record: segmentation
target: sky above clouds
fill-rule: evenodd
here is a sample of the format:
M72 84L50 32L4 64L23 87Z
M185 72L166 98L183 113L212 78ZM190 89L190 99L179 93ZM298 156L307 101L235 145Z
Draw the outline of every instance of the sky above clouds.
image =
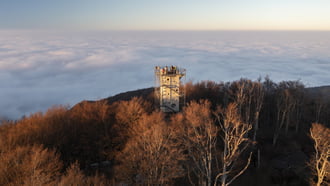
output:
M330 59L330 0L183 0L11 0L1 0L0 5L0 121L2 117L13 119L39 111L44 111L52 105L61 104L73 105L83 100L92 100L101 99L121 92L154 86L153 69L155 65L178 65L187 69L187 80L199 81L203 80L224 81L232 81L243 77L254 79L268 75L275 81L290 80L300 80L308 86L329 85ZM287 31L273 31L275 30L291 30ZM300 30L310 30L305 32Z
M229 0L148 0L48 0L30 0L26 1L18 0L2 0L0 8L0 28L5 29L28 29L87 30L200 30L330 30L330 0Z

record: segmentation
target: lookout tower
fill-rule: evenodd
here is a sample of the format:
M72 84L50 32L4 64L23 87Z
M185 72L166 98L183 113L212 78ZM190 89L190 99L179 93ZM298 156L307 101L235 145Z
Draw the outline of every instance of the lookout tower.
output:
M185 91L180 86L182 77L185 77L186 73L186 69L180 68L176 66L163 66L165 67L156 66L155 69L156 86L155 91L156 98L158 98L160 106L160 109L164 112L179 112L180 110L180 105L182 106L185 100Z

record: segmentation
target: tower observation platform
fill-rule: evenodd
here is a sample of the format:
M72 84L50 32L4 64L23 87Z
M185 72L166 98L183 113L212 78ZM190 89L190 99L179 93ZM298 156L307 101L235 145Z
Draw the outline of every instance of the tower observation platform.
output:
M186 69L177 67L178 66L165 66L161 67L156 65L155 70L155 75L156 81L155 92L156 98L159 102L160 108L161 111L166 112L179 112L181 107L184 105L185 99L185 91L182 85L182 81L184 81L183 77L185 77L186 73Z

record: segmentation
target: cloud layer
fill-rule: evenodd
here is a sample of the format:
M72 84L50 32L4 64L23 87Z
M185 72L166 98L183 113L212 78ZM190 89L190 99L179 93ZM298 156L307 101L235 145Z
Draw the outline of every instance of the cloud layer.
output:
M268 75L275 81L288 80L300 80L308 86L330 85L330 32L324 32L101 32L79 33L60 33L0 31L0 115L13 119L39 111L43 111L55 104L67 104L72 105L82 100L104 98L125 91L154 86L153 68L157 65L178 65L187 69L187 80L199 81L203 80L226 81L236 80L242 77L254 79Z

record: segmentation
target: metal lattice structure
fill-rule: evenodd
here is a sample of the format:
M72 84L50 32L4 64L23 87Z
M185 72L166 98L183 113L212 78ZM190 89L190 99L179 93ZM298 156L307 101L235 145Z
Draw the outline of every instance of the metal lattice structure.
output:
M156 86L155 91L156 98L159 100L160 109L164 112L179 112L185 101L185 91L183 87L181 85L183 80L185 80L181 78L186 76L186 70L182 68L180 68L176 66L163 66L165 67L156 66L155 69Z

